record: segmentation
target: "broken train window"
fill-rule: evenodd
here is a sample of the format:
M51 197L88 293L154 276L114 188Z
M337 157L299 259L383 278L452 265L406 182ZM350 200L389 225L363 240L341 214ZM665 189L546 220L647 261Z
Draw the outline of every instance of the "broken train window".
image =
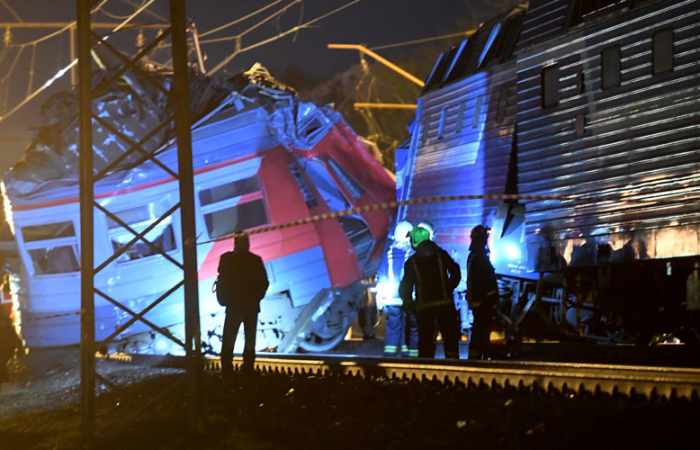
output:
M24 241L24 245L29 256L28 266L34 275L42 275L79 272L78 253L78 246L73 223L69 221L37 225L22 226L22 234Z
M356 200L364 195L364 189L355 181L353 177L344 170L338 163L331 159L328 159L328 163L330 167L333 172L341 182L348 192L352 198Z
M297 124L296 131L297 137L310 147L312 147L318 143L325 133L327 129L326 122L327 122L316 106L311 104L300 103L298 108L297 117Z
M252 176L204 189L199 192L199 197L204 220L210 239L215 239L231 235L239 231L267 224L269 222L261 187L257 176Z
M126 262L173 251L177 249L172 218L172 214L161 221L151 230L144 237L154 245L149 245L142 240L137 241L125 250L124 254L117 259L118 262ZM172 206L169 201L159 201L136 207L118 211L113 214L128 225L135 231L139 233L144 231ZM109 216L107 220L109 237L113 251L116 252L122 249L136 236Z

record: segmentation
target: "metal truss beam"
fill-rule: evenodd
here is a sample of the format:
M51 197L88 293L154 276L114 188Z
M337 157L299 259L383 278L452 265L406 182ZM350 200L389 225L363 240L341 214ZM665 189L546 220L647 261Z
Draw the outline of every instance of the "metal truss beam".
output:
M198 427L201 416L201 339L199 317L196 242L189 91L185 10L185 0L170 0L171 25L158 27L166 30L131 59L92 30L100 28L91 23L90 12L91 0L76 0L77 11L78 73L80 140L81 310L81 427L83 448L95 449L95 394L96 380L106 385L113 385L103 376L96 372L95 355L97 347L109 344L135 323L139 322L184 348L188 363L189 399L188 423ZM117 124L94 114L93 98L111 88L127 70L141 70L137 63L169 37L172 42L173 80L169 89L155 79L147 80L170 98L175 112L137 141L121 133ZM119 168L135 154L141 156L130 168L150 161L179 183L180 200L140 232L95 200L95 183ZM183 277L140 311L135 311L95 285L95 275L111 264L138 242L144 242L154 254L167 260L182 270ZM94 217L96 210L133 235L132 239L96 267L94 253ZM144 316L181 288L184 290L184 312L185 337L184 341ZM103 127L128 146L127 150L96 173L93 160L92 131L95 123ZM95 301L97 296L132 316L105 339L98 343L95 336ZM149 239L147 234L172 215L180 208L181 241L178 249L182 256L182 262ZM152 137L168 126L174 129L178 160L177 173L155 157L157 149L146 149L146 144ZM99 48L109 50L122 64L108 77L93 86L91 53Z

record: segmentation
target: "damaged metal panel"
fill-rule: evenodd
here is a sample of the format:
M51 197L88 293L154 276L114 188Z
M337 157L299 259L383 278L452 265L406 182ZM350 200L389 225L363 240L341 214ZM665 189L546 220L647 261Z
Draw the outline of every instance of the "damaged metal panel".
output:
M639 257L673 257L700 253L698 226L700 222L700 202L686 199L700 194L700 12L695 1L662 1L582 24L565 34L542 45L532 46L517 53L518 129L518 189L521 194L560 194L582 196L576 201L550 201L528 202L526 233L531 239L546 226L555 232L566 258L570 261L574 249L590 238L610 242L615 249L638 235L637 252ZM652 52L654 34L667 29L673 32L673 69L662 73L654 73ZM541 73L551 63L559 66L559 103L549 109L542 106ZM603 89L601 79L603 53L610 48L621 51L620 86Z
M216 83L205 80L193 81L192 97L197 99L192 135L199 291L203 347L213 353L219 349L224 316L212 290L220 255L232 248L232 233L261 226L280 225L315 215L394 199L394 181L336 111L297 99L294 91L278 83L262 66L257 65L239 76ZM355 315L361 281L375 269L390 221L390 211L366 211L346 218L277 229L251 235L251 249L264 259L271 285L260 307L257 349L275 349L291 333L301 333L293 341L313 349L331 348L343 337ZM31 147L24 162L16 166L4 179L8 216L22 261L19 300L22 330L29 346L69 345L79 342L79 301L78 188L70 137L76 134L77 124L66 119L62 140L50 146ZM167 131L162 129L147 151L155 152L160 163L124 159L105 174L94 186L98 203L138 232L150 231L145 236L168 255L163 257L146 245L134 245L96 276L95 284L102 290L139 312L182 277L179 268L167 260L182 258L178 244L179 222L171 216L156 224L154 219L178 203L178 186L166 169L177 170L176 148ZM135 98L120 92L105 95L102 107L111 114L133 113L144 123L130 123L121 130L105 130L96 152L116 159L125 147L121 134L132 140L148 139L149 117L170 113L166 103L142 104L146 115L139 115L129 108ZM96 209L95 220L95 258L98 263L121 249L134 235ZM146 314L146 318L178 336L183 333L180 289ZM173 351L168 340L151 335L145 325L137 323L119 337L122 348L158 353ZM97 340L103 339L131 317L98 298L95 309ZM320 291L333 291L329 301L319 305L301 330L297 325L299 315ZM163 100L159 93L144 88L154 98Z

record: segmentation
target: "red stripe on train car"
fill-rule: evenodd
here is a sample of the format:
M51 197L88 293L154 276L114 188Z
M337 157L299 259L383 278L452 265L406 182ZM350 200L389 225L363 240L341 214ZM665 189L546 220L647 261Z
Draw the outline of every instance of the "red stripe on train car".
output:
M120 195L136 192L175 181L174 177L168 176L163 178L140 184L136 186L98 194L94 197L97 199L109 198ZM65 197L67 198L58 199L30 205L13 205L13 210L18 211L24 211L37 209L74 203L78 203L78 197ZM194 170L195 175L209 172L221 168L237 164L255 158L265 150L245 156L205 166Z

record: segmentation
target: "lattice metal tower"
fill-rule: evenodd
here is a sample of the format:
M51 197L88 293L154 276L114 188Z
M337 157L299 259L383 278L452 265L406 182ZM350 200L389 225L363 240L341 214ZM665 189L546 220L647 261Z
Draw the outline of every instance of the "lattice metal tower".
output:
M189 100L185 6L185 0L170 0L170 28L141 49L134 57L125 55L107 41L108 36L97 34L91 27L91 0L77 0L78 57L79 61L80 151L81 297L81 401L83 445L87 448L94 448L96 378L110 383L96 372L95 353L98 346L105 346L134 323L140 322L184 348L188 362L190 423L198 424L201 407L201 355L196 252L190 108ZM148 80L170 98L175 112L138 142L119 131L118 119L99 117L95 112L94 98L98 87L102 91L120 80L126 70L135 69L140 61L166 39L171 39L173 70L172 81L167 87L155 78ZM179 182L179 201L142 231L136 231L117 215L95 200L95 183L114 171L124 159L138 155L141 161L153 163ZM127 251L129 247L141 242L183 271L182 279L141 311L135 311L95 285L95 276ZM134 235L132 240L115 251L107 260L96 263L94 256L94 219L95 209ZM185 341L145 318L145 314L179 289L184 289ZM94 124L105 128L130 149L103 167L95 170L92 132ZM172 256L147 239L148 233L164 220L174 214L180 210L181 239L178 256ZM96 297L106 301L130 316L129 320L99 343L95 341L95 305ZM178 161L177 172L159 161L154 149L146 149L144 143L153 135L174 122ZM109 52L122 66L100 82L98 86L93 85L93 52L97 50Z

